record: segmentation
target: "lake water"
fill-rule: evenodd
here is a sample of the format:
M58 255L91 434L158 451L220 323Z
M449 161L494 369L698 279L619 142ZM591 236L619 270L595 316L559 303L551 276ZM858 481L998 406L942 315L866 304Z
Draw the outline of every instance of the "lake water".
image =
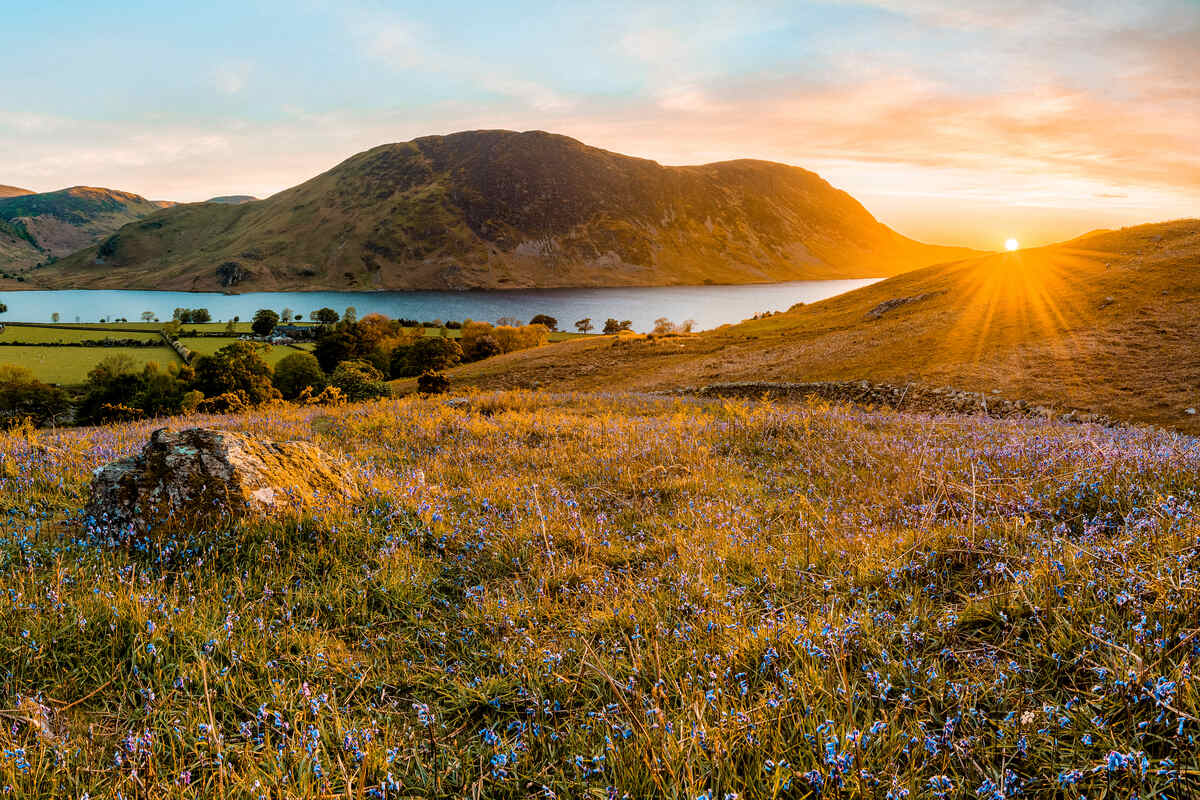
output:
M208 308L215 322L239 317L245 322L261 307L279 311L288 308L307 317L311 311L327 306L340 312L353 305L359 317L376 312L392 318L411 318L419 321L472 319L490 321L509 316L526 322L539 312L557 318L560 328L571 330L575 321L589 316L598 330L608 317L632 321L635 331L649 331L660 316L678 323L692 318L700 330L743 321L758 312L784 310L798 302L810 303L871 284L877 279L790 282L731 286L638 287L534 290L373 292L268 292L237 294L118 290L4 291L0 298L9 308L0 321L50 322L56 312L61 322L94 322L122 317L136 322L146 310L154 312L161 321L170 319L175 307Z

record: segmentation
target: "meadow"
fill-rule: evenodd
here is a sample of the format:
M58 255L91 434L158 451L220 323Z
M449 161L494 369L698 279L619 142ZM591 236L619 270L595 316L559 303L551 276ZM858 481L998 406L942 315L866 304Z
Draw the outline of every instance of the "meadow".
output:
M238 337L195 337L181 336L179 340L182 344L198 356L203 355L211 355L221 348L238 341ZM312 348L311 343L298 343L294 345L270 345L263 348L260 354L264 361L273 367L286 356L300 351L311 352Z
M78 517L91 469L140 448L155 423L0 435L0 795L7 797L465 797L880 798L1185 797L1200 791L1200 700L1195 677L1200 551L1196 522L1200 453L1196 439L1161 430L910 415L843 406L714 401L629 394L495 393L449 402L416 396L337 408L273 407L245 415L188 420L274 438L310 440L349 461L366 494L356 506L329 505L271 521L239 521L210 530L173 529L132 547L109 541Z
M175 352L166 346L160 347L51 347L35 346L0 346L0 364L15 364L30 369L36 377L43 382L62 385L80 384L86 380L88 372L103 360L118 355L128 356L139 367L152 361L161 366L181 362Z
M40 381L68 386L84 383L90 370L105 358L119 353L129 356L138 366L154 361L161 366L181 361L169 347L114 347L102 346L66 347L46 346L58 343L93 342L109 339L132 339L161 342L162 323L119 322L115 323L58 323L7 325L0 332L0 342L24 342L30 346L0 344L0 364L15 364L30 369ZM227 323L187 323L180 331L180 341L196 355L210 355L222 347L237 341L239 336L250 333L250 322L234 323L232 336L213 336L228 331ZM263 350L262 357L272 368L285 357L300 350L311 351L312 343L298 342L293 345L273 345ZM582 334L557 331L549 335L549 341L564 341L582 336ZM437 328L406 328L407 331L421 330L424 336L441 336L443 331ZM445 331L450 338L460 338L461 330L453 329Z

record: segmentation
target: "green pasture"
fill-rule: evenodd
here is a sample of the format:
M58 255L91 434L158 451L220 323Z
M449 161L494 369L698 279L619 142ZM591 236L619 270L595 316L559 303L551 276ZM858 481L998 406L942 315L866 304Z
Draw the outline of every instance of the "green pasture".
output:
M120 354L128 356L140 365L153 361L163 366L180 361L175 352L166 346L160 347L48 347L35 346L0 346L0 363L18 365L30 369L38 379L48 383L70 385L84 382L89 371L105 358Z

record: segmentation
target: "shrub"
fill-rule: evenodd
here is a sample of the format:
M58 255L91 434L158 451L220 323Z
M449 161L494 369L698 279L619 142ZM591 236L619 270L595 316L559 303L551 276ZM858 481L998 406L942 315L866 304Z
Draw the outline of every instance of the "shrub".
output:
M340 363L332 374L330 383L345 395L346 400L354 402L385 397L391 394L390 389L384 381L382 373L368 362L360 360L351 360Z
M38 426L57 421L69 411L69 399L62 389L40 382L28 368L0 363L0 419L8 426L26 419Z
M274 367L273 384L280 392L285 399L294 399L307 389L313 392L320 392L327 384L327 378L315 356L306 352L296 352L285 357Z
M432 371L425 371L418 377L417 384L418 391L423 394L440 394L449 391L450 380L444 373Z
M502 354L502 350L500 344L494 336L490 334L485 334L473 339L470 352L467 354L468 360L475 361L481 360Z
M234 413L246 410L248 406L246 398L241 392L227 392L211 397L206 397L198 403L197 410L201 413Z
M494 329L492 333L504 353L540 346L545 344L548 340L548 329L541 325L528 325L517 328L506 326L501 326Z

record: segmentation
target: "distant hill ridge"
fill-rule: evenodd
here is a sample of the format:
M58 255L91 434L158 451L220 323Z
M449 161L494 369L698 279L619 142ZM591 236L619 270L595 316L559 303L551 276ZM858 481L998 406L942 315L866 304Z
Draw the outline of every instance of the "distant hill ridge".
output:
M95 247L74 255L39 273L39 282L52 287L270 290L452 289L739 283L803 279L884 276L972 253L964 249L931 246L907 239L876 220L856 200L805 169L765 161L741 160L673 168L591 147L568 137L541 132L473 131L375 147L296 187L256 202L184 204L128 225Z
M94 244L129 222L141 219L162 209L161 205L129 192L104 188L77 186L52 192L34 193L18 189L0 198L0 271L16 272L57 257L61 257Z
M257 201L259 198L248 195L229 195L227 196L221 196L210 198L203 202L210 203L237 205Z
M29 190L7 185L0 185L0 198L5 198L33 194L33 192Z

